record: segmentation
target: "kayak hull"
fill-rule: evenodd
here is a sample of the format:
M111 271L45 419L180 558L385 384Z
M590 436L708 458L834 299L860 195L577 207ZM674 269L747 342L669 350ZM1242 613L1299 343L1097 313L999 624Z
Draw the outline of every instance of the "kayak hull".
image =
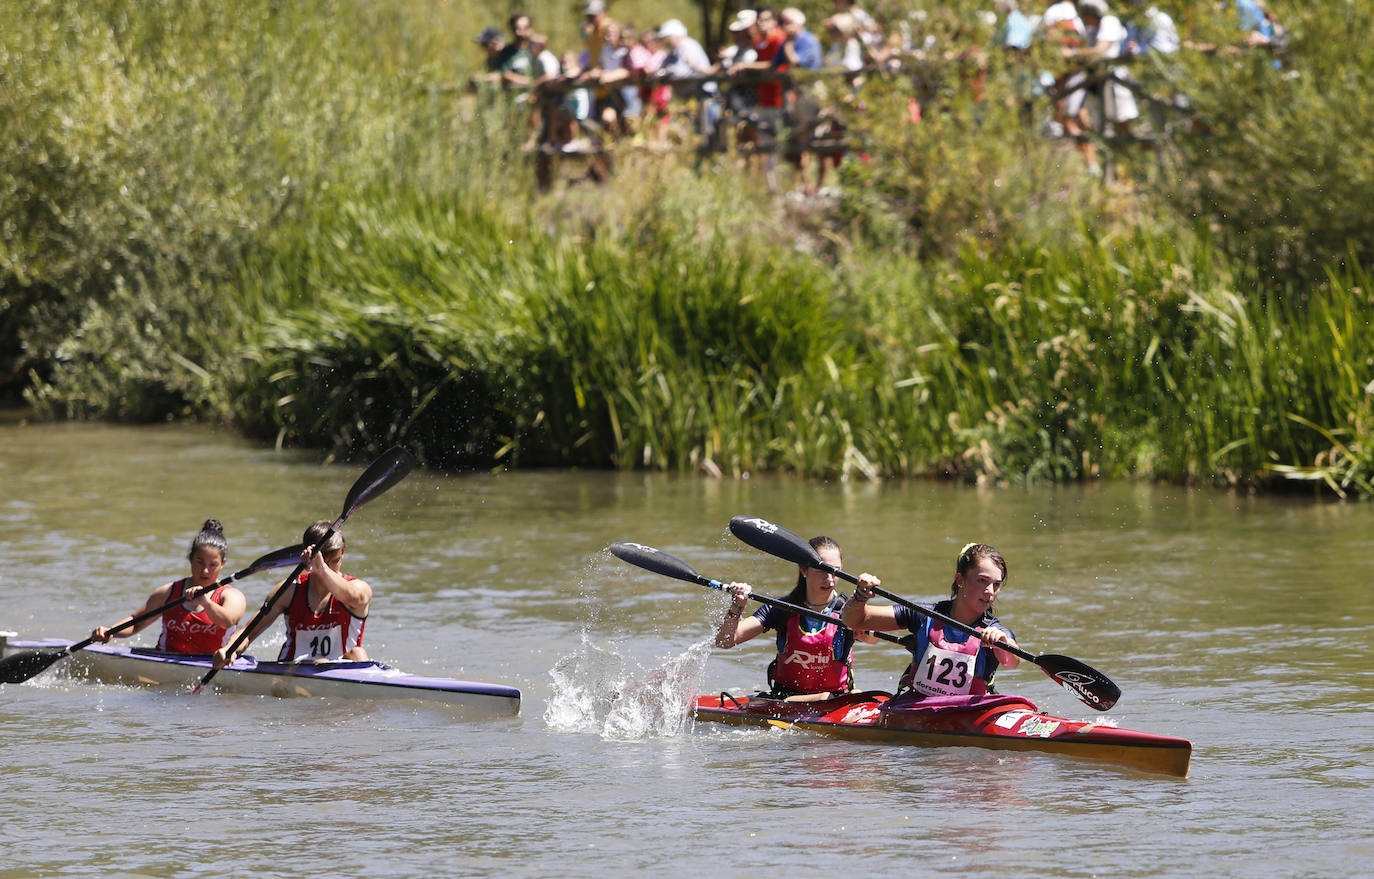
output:
M408 674L377 662L284 663L261 661L243 655L217 673L210 686L227 693L281 697L330 697L417 700L442 703L485 714L515 716L519 711L521 696L519 689L503 685ZM167 654L142 648L93 643L57 663L70 677L130 685L193 687L212 667L209 656ZM7 656L27 650L51 651L68 649L73 642L59 639L15 640L0 636L0 655Z
M1145 733L1094 722L1082 722L1040 713L1031 701L1013 696L938 697L917 701L878 692L865 692L819 702L789 702L757 697L701 696L696 699L694 715L697 720L725 724L794 728L845 740L927 747L970 746L995 750L1038 751L1178 777L1188 776L1192 744L1184 739Z

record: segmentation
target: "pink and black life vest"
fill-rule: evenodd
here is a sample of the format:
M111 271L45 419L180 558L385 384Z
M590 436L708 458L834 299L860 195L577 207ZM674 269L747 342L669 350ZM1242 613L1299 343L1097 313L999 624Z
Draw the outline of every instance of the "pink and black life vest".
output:
M981 639L971 635L962 643L952 642L945 637L944 624L937 620L931 620L925 651L910 664L900 682L900 690L915 690L928 696L983 695L987 693L987 682L977 674L979 653L983 646Z
M840 627L832 623L826 623L798 614L789 614L779 638L780 648L771 670L773 685L794 693L848 692L852 686L852 676L846 640L840 637Z

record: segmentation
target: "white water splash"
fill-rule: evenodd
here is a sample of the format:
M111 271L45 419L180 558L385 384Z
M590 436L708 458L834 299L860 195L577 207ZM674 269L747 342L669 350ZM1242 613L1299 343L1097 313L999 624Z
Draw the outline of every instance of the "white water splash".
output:
M552 668L553 690L544 714L545 723L556 732L593 732L606 739L620 741L681 735L690 721L692 701L701 684L710 650L708 642L697 643L680 655L669 657L657 666L649 668L636 667L612 644L598 645L584 639L579 650L560 659Z

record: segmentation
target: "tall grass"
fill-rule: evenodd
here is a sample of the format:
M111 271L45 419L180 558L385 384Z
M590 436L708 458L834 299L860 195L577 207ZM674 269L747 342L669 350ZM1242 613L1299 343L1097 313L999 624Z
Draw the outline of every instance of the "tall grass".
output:
M892 448L878 459L893 460L900 448L936 438L947 468L983 477L1064 479L1133 475L1175 480L1254 485L1296 475L1324 478L1332 488L1367 490L1370 464L1367 451L1374 347L1361 338L1369 302L1367 275L1348 273L1304 294L1266 288L1224 264L1203 237L1186 253L1173 240L1143 235L1112 248L1047 250L1011 254L1005 261L967 260L947 277L918 276L910 286L893 287L865 313L888 337L890 356L883 411L891 421ZM902 425L904 408L954 400L920 425ZM948 429L929 431L942 417Z
M303 285L322 295L287 311L253 349L237 411L253 431L346 450L409 441L433 462L451 466L609 465L735 473L774 468L830 477L939 474L994 481L1132 476L1253 487L1285 480L1319 480L1333 491L1365 493L1370 488L1371 346L1367 340L1368 276L1351 271L1305 293L1267 290L1227 264L1202 235L1182 247L1178 238L1143 233L1127 242L973 256L931 271L877 253L837 268L775 249L767 234L702 220L690 207L701 193L682 179L672 195L589 240L423 203L395 203L331 210Z

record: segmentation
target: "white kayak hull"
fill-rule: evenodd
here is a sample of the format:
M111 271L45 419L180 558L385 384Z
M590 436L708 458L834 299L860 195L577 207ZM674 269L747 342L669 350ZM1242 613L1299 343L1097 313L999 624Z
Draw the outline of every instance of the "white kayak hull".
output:
M209 686L225 693L282 697L334 697L376 699L403 699L439 702L489 714L514 716L520 711L520 690L505 685L412 675L376 662L285 663L261 661L244 655L218 672ZM209 656L167 654L148 649L108 644L93 644L59 661L54 667L72 677L134 685L193 687L212 668ZM65 650L74 642L59 639L17 640L0 635L0 657L30 650Z

